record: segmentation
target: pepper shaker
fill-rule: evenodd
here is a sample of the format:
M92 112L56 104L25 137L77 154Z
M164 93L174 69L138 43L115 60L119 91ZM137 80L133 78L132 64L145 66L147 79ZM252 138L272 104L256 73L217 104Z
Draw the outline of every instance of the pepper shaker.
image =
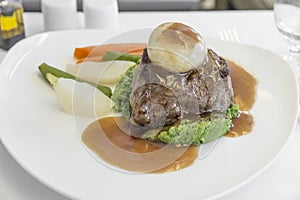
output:
M42 0L42 11L44 19L44 27L46 31L66 30L69 29L76 29L78 25L77 6L77 1L75 0Z
M83 7L85 22L85 28L90 29L116 29L118 26L118 20L119 22L118 13L118 4L117 0L83 0Z

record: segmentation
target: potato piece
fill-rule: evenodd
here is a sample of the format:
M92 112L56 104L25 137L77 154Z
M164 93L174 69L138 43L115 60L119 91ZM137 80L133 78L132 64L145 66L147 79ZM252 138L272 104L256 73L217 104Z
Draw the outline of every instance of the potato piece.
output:
M128 61L114 60L116 61L96 62L86 62L78 64L71 64L67 65L66 70L69 73L81 79L98 84L112 85L117 83L120 79L121 75L125 73L128 68L136 64L136 63Z
M80 82L74 81L76 80L62 78L58 78L49 73L48 72L47 78L52 84L56 94L59 103L63 110L71 114L93 118L97 118L105 116L112 112L111 110L112 104L111 100L96 88L86 83Z
M201 67L207 60L207 47L205 42L201 35L196 31L192 28L184 24L176 22L168 22L160 25L154 29L149 38L147 46L147 51L150 59L152 63L157 64L169 71L174 72L186 72L193 69Z

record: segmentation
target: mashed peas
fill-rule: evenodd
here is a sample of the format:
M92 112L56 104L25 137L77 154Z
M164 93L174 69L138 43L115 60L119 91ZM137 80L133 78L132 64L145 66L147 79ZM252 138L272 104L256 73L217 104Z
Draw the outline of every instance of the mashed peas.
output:
M129 118L130 115L132 110L129 100L132 88L132 84L133 76L134 72L137 67L137 65L133 65L135 66L130 67L122 76L120 80L116 86L112 96L111 98L114 104L113 107L113 111L116 112L121 113L124 117Z

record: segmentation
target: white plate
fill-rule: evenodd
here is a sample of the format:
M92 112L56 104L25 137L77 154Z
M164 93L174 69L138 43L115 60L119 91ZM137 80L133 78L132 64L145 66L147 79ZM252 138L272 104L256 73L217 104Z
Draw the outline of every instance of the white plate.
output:
M78 132L78 126L72 116L61 111L56 101L55 95L50 87L40 78L37 67L40 63L46 62L55 66L63 66L67 63L72 61L72 55L75 47L101 43L114 33L95 31L66 31L40 34L22 41L11 49L3 61L0 71L0 89L1 95L0 102L1 140L11 154L23 168L44 184L69 197L79 199L134 199L138 197L145 200L157 197L161 199L194 199L219 197L237 188L253 178L265 169L275 159L286 144L292 132L296 121L297 103L298 95L296 81L291 69L282 59L270 52L256 47L208 39L208 46L217 51L220 55L234 60L241 64L256 76L258 80L258 95L257 100L252 110L256 123L252 133L243 137L233 139L227 138L222 138L210 154L204 160L199 160L190 167L174 173L156 174L134 174L117 171L100 164L86 150L80 139ZM135 31L110 40L117 42L145 42L149 35Z

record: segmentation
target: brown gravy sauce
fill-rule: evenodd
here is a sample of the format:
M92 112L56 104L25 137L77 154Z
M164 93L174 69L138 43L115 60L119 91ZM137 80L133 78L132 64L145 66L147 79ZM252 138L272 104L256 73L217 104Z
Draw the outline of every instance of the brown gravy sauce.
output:
M104 160L109 163L120 168L130 171L141 172L148 172L159 173L178 170L190 166L198 156L199 150L197 146L185 147L176 147L172 145L166 145L159 143L153 143L143 139L131 137L130 135L125 133L122 128L125 121L124 117L107 117L94 122L87 127L82 136L82 139L85 144L99 156Z
M253 106L256 100L256 93L257 79L250 73L245 69L239 65L232 61L228 60L227 60L230 70L230 76L232 81L232 85L234 92L234 103L238 104L239 105L239 109L243 111L249 111Z
M233 125L231 129L225 136L230 137L236 137L244 135L251 132L254 125L254 118L249 111L253 106L256 100L256 95L257 79L250 73L245 69L233 61L227 60L230 70L230 76L232 81L232 85L234 92L234 103L239 105L239 108L242 112L239 113L239 117L233 120Z
M245 135L251 132L254 124L254 119L252 115L248 112L243 111L239 113L239 117L235 119L233 119L232 128L227 133L225 136L230 137L236 137L240 136Z
M108 163L119 168L130 171L152 173L161 173L179 170L190 166L197 159L199 151L199 146L192 145L188 147L176 147L172 145L166 145L158 143L153 143L143 139L131 137L122 127L127 125L123 117L109 117L100 119L94 122L87 127L82 135L82 139L85 145L97 154L101 158ZM238 104L243 112L241 112L239 118L234 119L232 129L225 135L229 137L235 137L247 134L251 131L254 124L253 116L248 112L252 107L255 101L257 80L248 72L232 61L228 61L229 66L230 66L232 83L235 95L234 102Z

